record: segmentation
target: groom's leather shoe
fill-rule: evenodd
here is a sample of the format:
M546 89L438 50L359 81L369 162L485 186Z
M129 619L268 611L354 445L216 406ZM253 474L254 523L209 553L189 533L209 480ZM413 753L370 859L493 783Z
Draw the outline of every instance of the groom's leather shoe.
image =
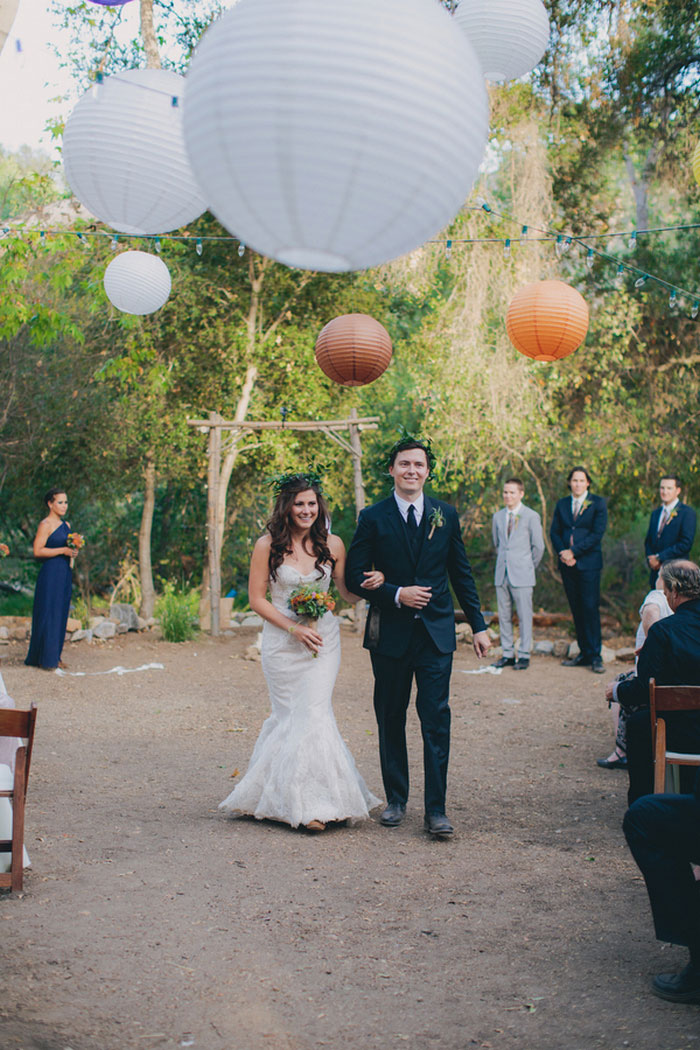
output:
M424 824L424 829L436 837L446 837L450 836L454 833L454 829L447 817L443 814L426 814Z
M591 662L591 669L594 673L601 674L605 674L605 668L602 659L599 657L594 657Z
M673 1002L695 1004L700 1003L700 972L689 963L679 974L659 974L652 980L652 991L659 997Z
M389 803L380 816L380 823L385 826L390 827L396 827L403 821L406 810L406 806L399 803Z
M514 666L516 662L515 657L507 657L503 656L500 658L491 665L496 668L502 668L508 666Z

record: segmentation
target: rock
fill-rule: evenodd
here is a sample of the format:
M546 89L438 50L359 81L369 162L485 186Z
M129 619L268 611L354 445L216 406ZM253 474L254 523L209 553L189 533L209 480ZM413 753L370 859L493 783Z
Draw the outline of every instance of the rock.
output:
M9 640L10 634L8 627L4 626L0 626L0 640Z
M254 613L248 613L240 623L241 627L255 627L259 628L262 627L264 621L260 616Z
M553 657L560 658L566 657L569 649L569 644L566 640L558 639L553 642Z
M487 634L490 640L495 644L500 642L500 633L496 631L493 628L489 627L487 629Z
M75 642L83 640L91 643L93 639L93 632L89 629L83 629L81 628L72 633L70 639L71 642Z
M106 639L114 637L116 633L116 625L110 620L101 620L93 629L93 637L100 639Z
M96 615L89 617L89 628L93 629L105 621L106 617Z
M554 642L549 640L536 641L533 648L534 653L546 655L553 655L554 651Z
M127 634L130 628L124 623L117 623L116 626L116 634Z
M9 639L17 641L26 641L30 634L30 626L16 626L9 629Z
M261 661L261 655L260 651L256 645L248 646L243 655L243 659L257 662Z
M350 621L350 622L354 621L355 617L353 608L344 608L338 612L338 618Z
M141 631L148 629L150 625L150 621L137 616L138 624L138 630Z
M80 620L73 617L69 617L67 621L66 627L66 631L71 634L76 631L80 630L82 625Z
M567 655L570 660L580 655L580 649L576 641L572 641L568 646Z
M630 663L634 663L636 658L636 650L632 647L625 647L627 648L622 648L615 651L615 659L621 662Z
M615 658L615 651L604 645L601 648L601 658L604 664L614 662Z
M0 638L0 646L10 645L10 642L9 638Z
M114 603L110 606L109 615L109 619L114 622L121 625L125 625L127 630L139 630L139 617L135 608L129 603Z

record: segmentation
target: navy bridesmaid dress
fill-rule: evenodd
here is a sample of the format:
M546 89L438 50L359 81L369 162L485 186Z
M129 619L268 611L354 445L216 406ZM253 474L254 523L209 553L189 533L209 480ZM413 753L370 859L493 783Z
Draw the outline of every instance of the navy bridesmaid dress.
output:
M50 669L58 666L63 646L72 592L72 576L69 556L58 555L44 560L35 587L30 645L25 664ZM49 548L66 547L70 530L67 522L62 522L47 539L45 546Z

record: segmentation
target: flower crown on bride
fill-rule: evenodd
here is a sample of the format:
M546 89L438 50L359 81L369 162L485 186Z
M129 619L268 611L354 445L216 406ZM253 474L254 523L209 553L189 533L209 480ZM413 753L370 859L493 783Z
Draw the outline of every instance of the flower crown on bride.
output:
M290 472L275 474L270 478L269 483L276 498L286 486L301 482L309 488L316 487L321 495L323 492L323 487L322 472L324 468L314 465L305 471Z

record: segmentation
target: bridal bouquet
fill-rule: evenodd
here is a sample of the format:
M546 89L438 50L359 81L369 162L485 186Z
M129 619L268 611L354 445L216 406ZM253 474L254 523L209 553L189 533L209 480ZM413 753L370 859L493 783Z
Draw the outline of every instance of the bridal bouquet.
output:
M318 620L327 612L335 609L335 601L328 592L315 591L308 586L300 586L291 593L289 599L289 607L296 615L312 620Z
M81 550L85 543L84 535L74 532L68 534L66 543L69 548L77 553Z

